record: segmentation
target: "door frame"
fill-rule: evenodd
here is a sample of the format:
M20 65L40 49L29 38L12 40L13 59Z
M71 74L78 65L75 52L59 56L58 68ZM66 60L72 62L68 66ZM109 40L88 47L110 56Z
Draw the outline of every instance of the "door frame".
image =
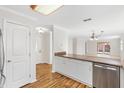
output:
M6 42L7 38L7 31L5 31L7 21L9 23L11 23L23 26L28 28L29 30L29 54L30 52L29 61L29 75L31 75L31 52L32 54L31 49L31 27L27 25L14 20L12 20L5 18L7 19L3 18L2 20L4 21L2 21L3 23L2 27L3 31L4 44L5 58L4 70L4 74L6 77L7 79L7 40ZM7 86L7 82L5 81L4 87L6 88ZM31 81L32 83L32 80L30 76L29 81L26 81L30 83Z

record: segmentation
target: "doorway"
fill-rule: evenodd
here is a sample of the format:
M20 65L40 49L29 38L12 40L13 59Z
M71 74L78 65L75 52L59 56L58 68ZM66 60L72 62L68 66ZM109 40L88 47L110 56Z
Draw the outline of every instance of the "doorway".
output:
M46 73L47 69L49 73L52 73L52 67L53 53L53 48L52 50L53 46L52 48L53 42L52 35L52 31L48 31L44 30L46 31L39 29L41 30L37 30L36 41L36 76L37 82L39 80L39 76L42 77L43 73L43 71L45 75L47 72ZM46 66L44 64L48 65L49 66L51 67L49 69L43 66ZM42 70L44 69L45 71Z
M52 42L53 44L52 40L53 42L52 37L52 31L47 31L41 32L37 31L36 42L36 60L37 58L36 63L37 64L43 63L52 64L52 58L53 56L52 53L53 55L52 50Z

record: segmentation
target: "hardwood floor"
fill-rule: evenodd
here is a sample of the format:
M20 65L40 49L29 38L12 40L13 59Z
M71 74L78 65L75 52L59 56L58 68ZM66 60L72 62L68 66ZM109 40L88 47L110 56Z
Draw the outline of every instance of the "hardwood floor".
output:
M37 64L36 69L37 73L36 71L36 75L37 81L33 83L28 84L22 87L25 88L86 88L87 86L78 82L67 77L58 73L53 73L51 72L51 68L52 66L48 64Z

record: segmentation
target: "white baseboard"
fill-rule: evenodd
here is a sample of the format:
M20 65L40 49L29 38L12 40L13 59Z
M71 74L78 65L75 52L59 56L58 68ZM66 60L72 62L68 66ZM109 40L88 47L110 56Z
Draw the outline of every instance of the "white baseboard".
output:
M43 63L51 64L53 64L47 61L40 61L35 64L41 64L39 63L43 64L41 63L45 64Z
M36 82L37 81L36 77L35 79L32 79L30 83Z
M55 73L57 71L52 70L52 73Z

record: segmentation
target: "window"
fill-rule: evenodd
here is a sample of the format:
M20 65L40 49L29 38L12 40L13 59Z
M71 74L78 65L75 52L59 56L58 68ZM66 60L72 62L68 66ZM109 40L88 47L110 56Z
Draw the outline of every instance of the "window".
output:
M108 42L98 42L97 45L97 53L100 54L110 54L110 48L111 50L110 46L110 43Z

